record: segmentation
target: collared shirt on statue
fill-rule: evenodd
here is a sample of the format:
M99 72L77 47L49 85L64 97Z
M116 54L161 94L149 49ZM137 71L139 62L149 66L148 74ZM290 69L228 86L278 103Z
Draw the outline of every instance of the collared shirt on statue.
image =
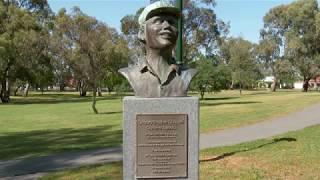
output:
M159 77L146 62L144 62L136 66L125 68L120 69L119 71L123 76L127 78L134 90L137 97L179 97L187 95L187 89L192 78L196 73L196 69L189 69L178 71L174 68L172 66L168 66L168 75L165 80L161 81Z

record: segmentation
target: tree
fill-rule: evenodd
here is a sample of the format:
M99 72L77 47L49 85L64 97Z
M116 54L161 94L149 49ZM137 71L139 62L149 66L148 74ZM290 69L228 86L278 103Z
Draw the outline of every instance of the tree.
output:
M194 62L196 67L198 68L198 72L200 72L195 77L191 84L191 88L196 90L200 92L201 98L202 100L204 98L205 92L218 92L223 89L225 89L229 87L231 82L231 74L230 69L227 65L220 63L218 58L216 57L208 57L200 56L202 57L198 60Z
M16 39L17 42L15 43L20 53L16 57L18 62L14 68L15 78L23 81L28 84L32 84L37 87L40 87L41 90L53 82L53 74L52 57L49 52L49 34L47 28L42 28L38 31L31 30L26 34L21 35L17 34ZM24 92L24 96L26 96L28 92L28 88L27 86Z
M93 99L92 108L94 113L98 113L96 106L96 99L97 89L101 87L101 83L105 80L108 71L115 72L122 64L128 60L128 49L126 41L117 33L115 29L109 27L105 24L100 22L93 18L85 14L78 8L74 7L70 15L66 14L65 10L60 11L56 20L57 26L54 33L61 39L61 44L57 46L62 48L64 52L62 55L73 70L74 75L78 75L92 88L93 94Z
M85 97L87 86L83 79L84 79L83 75L82 75L80 70L72 66L71 61L73 57L74 50L76 45L70 37L66 36L66 32L72 32L72 21L70 17L66 13L66 9L61 9L55 17L54 24L50 38L50 50L52 53L53 60L52 63L54 70L55 81L59 86L60 91L63 91L65 87L72 78L76 78L78 82L78 86L81 85L80 91L80 95ZM67 35L71 36L74 34L70 33Z
M319 24L317 24L319 17L319 11L318 4L316 0L299 0L287 5L283 5L273 8L268 12L264 18L265 26L268 32L271 32L275 35L281 40L277 45L283 49L284 58L289 60L292 64L299 72L303 78L304 82L303 88L306 93L308 90L309 84L309 80L315 76L319 70L319 64L320 44L318 43L320 38L319 29Z
M243 86L250 87L258 80L261 79L262 76L255 58L254 57L254 46L248 41L244 40L241 38L231 38L227 40L227 41L229 49L228 53L230 57L230 66L232 73L232 79L233 83L239 83L240 93L241 94Z
M275 64L275 68L276 72L275 73L278 78L280 83L286 87L288 87L292 88L294 86L292 86L296 78L296 72L294 68L290 62L291 61L285 60L280 60L282 61L277 61Z
M216 0L183 0L184 5L183 28L183 61L187 64L193 61L201 54L208 56L212 56L217 49L219 44L221 35L227 34L229 29L229 25L222 21L218 19L214 11L214 7L216 6Z
M277 63L281 60L280 55L280 48L278 44L279 44L281 40L274 34L271 32L266 32L266 30L262 30L261 33L261 37L262 39L256 47L256 51L257 57L259 60L265 64L266 68L271 70L271 73L274 78L273 77L273 82L271 86L271 91L274 92L276 91L277 84L279 77L276 75L278 75L276 67L277 67L276 64L280 64L281 63Z
M36 46L27 47L27 44L21 43L21 40L28 39L30 34L40 32L43 26L44 22L44 18L40 18L41 12L45 12L45 10L41 11L37 5L39 3L44 3L45 5L46 1L39 1L35 2L31 1L9 1L0 1L0 47L1 51L0 58L0 79L1 85L0 98L3 103L8 103L10 100L10 92L11 84L15 79L20 77L22 71L20 71L23 63L26 63L23 54L26 52L23 50L29 48L29 52L33 48L40 48ZM20 2L24 2L23 4L19 4ZM41 64L37 62L36 64Z
M8 103L10 100L10 89L13 81L22 80L21 82L25 80L44 83L44 80L39 80L45 76L40 76L40 74L50 76L50 58L47 52L48 42L46 37L48 37L48 33L46 29L50 22L51 12L50 8L46 0L5 0L7 1L2 0L0 3L0 49L2 49L0 55L0 98L3 103Z
M104 83L104 84L107 88L109 93L111 93L117 85L119 85L125 80L119 73L109 72L108 72L106 76L109 77L105 79L103 83Z
M138 19L144 8L139 8L141 9L138 9L135 15L127 15L121 19L121 30L122 32L125 36L126 41L128 42L128 46L129 46L131 50L130 51L131 62L137 62L143 57L145 53L142 43L141 44L138 38L139 26Z

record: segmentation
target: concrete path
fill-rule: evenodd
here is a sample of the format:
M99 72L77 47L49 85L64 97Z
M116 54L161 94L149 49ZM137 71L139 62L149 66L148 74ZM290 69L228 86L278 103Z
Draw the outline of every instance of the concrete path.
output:
M84 151L75 153L64 153L55 155L26 158L12 160L6 161L0 161L0 177L8 177L5 179L18 179L19 177L14 177L10 178L10 176L18 176L28 174L35 174L41 172L46 172L59 170L77 167L82 166L95 164L99 164L111 162L120 161L122 160L122 148L111 148L95 150ZM26 177L20 177L21 179Z
M288 132L297 130L302 129L309 126L320 124L320 104L316 104L308 107L303 110L298 112L292 113L285 117L272 119L258 123L237 128L233 128L214 132L206 134L201 134L200 139L200 148L202 149L214 147L232 145L264 138L270 137Z
M108 149L93 150L74 153L66 153L49 156L45 156L39 157L18 159L6 161L0 161L0 179L11 180L11 179L18 180L31 180L43 175L42 172L47 172L95 164L99 164L118 161L122 160L122 148L106 148ZM200 134L200 148L202 149L236 144L240 143L269 137L285 133L285 132L298 130L313 125L320 124L320 103L306 108L302 111L290 114L286 117L273 119L255 124L237 128L228 129L206 134ZM27 175L25 176L19 176L21 175Z

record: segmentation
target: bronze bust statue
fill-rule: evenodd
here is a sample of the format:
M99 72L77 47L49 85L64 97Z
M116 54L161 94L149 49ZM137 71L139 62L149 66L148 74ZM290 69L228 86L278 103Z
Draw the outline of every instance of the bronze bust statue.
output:
M172 53L175 48L178 35L177 25L177 21L180 15L180 13L178 9L172 5L163 1L158 1L146 7L139 18L139 24L140 26L138 38L145 45L146 55L145 60L134 66L120 69L119 72L127 79L134 90L135 96L140 97L156 98L159 97L179 97L187 96L187 90L190 82L197 72L195 69L188 69L176 64L175 60L172 56Z

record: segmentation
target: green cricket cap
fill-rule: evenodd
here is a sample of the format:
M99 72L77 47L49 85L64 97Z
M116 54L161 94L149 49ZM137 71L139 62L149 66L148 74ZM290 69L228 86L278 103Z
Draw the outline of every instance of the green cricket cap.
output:
M152 17L158 14L166 13L171 14L175 16L180 17L180 10L171 3L167 2L169 1L160 0L160 1L155 2L145 7L145 9L144 9L139 17L139 24L140 26L144 24L145 22L146 21Z

